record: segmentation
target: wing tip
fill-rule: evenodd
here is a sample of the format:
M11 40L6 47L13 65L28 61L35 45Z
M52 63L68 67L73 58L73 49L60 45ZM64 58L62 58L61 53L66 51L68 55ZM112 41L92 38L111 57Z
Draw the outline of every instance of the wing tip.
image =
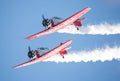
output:
M41 36L37 35L32 35L30 36L25 38L25 40L30 40L35 39Z
M11 68L16 69L23 67L24 66L16 65L18 66L14 66Z
M34 38L30 36L23 39L27 40L30 40L34 39Z
M90 10L91 10L91 7L85 7Z
M23 39L27 40L30 40L28 37Z
M73 40L72 40L67 40L70 41L72 44Z
M14 69L15 69L19 68L16 66L11 67Z

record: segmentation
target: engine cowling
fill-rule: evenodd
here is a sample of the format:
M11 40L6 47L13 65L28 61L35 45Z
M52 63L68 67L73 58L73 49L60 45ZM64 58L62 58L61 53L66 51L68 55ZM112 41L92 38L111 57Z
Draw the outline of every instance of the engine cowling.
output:
M49 19L45 19L42 21L42 25L45 27L48 27L50 24L50 20Z
M39 50L32 50L28 52L28 57L31 59L35 58L39 58L40 56L39 52L37 51Z
M35 57L36 55L35 51L32 50L28 52L28 56L30 59Z

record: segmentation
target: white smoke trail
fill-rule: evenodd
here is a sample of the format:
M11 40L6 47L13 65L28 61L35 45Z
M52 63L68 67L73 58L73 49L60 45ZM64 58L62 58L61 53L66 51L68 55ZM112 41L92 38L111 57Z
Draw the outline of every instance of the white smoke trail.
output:
M92 35L97 34L105 35L114 34L120 34L120 24L113 24L103 23L105 24L93 25L88 25L85 27L83 26L79 28L81 29L77 30L76 29L74 26L75 25L71 25L65 28L58 31L59 33L63 33L76 34L94 34Z
M49 62L47 61L53 62L57 62L55 63L62 62L67 62L65 63L72 62L91 62L102 61L100 62L108 61L112 61L114 58L114 60L118 60L119 62L120 58L120 47L113 47L111 48L107 46L107 47L101 49L99 48L91 51L87 51L73 52L69 53L66 55L65 56L64 60L60 55L56 55L49 58L45 60L43 61L45 62Z

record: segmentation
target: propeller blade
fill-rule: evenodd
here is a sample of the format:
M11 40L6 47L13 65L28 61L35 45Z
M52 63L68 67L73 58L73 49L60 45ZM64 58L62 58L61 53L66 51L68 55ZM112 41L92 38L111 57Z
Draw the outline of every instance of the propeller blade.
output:
M45 20L45 18L43 14L42 15L43 20Z
M30 46L28 47L29 53L31 51Z

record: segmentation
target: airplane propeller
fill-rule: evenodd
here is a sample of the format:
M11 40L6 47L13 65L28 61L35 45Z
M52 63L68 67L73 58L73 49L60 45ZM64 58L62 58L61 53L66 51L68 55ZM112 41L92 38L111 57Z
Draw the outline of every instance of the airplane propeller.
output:
M32 58L36 55L34 55L32 50L31 49L29 45L28 50L29 50L28 53L28 57L30 58Z
M43 14L42 15L43 20L45 20L45 18Z
M48 27L49 23L50 25L50 20L49 19L44 17L44 15L42 15L42 19L43 19L42 23L44 27Z
M28 47L29 53L31 51L30 46Z

